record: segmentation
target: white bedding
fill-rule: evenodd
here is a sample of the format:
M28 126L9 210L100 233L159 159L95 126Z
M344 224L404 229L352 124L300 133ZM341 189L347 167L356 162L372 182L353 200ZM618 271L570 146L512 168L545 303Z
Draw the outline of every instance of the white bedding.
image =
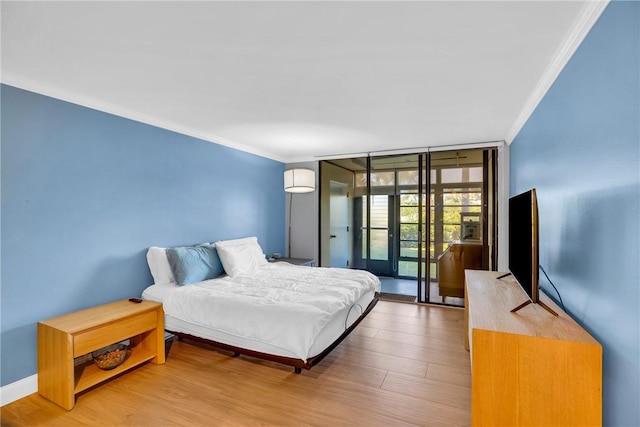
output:
M143 298L162 301L168 324L170 319L180 325L191 324L195 329L213 331L214 336L226 336L241 342L253 343L258 348L271 348L274 353L296 357L305 361L317 351L316 341L329 324L340 325L334 319L338 315L346 314L366 297L369 301L373 294L380 291L380 280L367 271L343 269L303 267L280 262L262 266L254 270L232 278L226 277L199 282L188 286L164 285L154 285L143 291ZM366 306L357 308L359 314Z

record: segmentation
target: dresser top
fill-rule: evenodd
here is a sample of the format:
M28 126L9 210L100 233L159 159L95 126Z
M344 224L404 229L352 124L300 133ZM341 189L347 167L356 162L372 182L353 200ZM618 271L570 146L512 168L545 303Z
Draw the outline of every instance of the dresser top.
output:
M540 300L556 312L558 316L553 315L537 304L530 304L513 313L512 309L527 301L528 297L519 285L511 275L500 279L496 278L505 273L473 270L465 270L467 301L470 325L473 329L477 329L552 339L572 341L583 343L600 345L597 341L582 328L547 296L543 292L539 293Z

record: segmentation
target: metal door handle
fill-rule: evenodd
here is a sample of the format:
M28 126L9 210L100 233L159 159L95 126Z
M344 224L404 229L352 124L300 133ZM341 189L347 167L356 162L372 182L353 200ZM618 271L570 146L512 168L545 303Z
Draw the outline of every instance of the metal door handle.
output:
M330 235L330 239L338 237L336 235L332 234Z

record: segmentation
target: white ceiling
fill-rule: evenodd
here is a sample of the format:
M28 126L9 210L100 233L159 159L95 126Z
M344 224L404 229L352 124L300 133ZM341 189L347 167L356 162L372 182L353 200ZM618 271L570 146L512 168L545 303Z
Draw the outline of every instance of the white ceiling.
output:
M463 1L255 2L2 2L2 82L286 162L304 161L329 156L503 140L510 142L604 8L607 2L561 1Z

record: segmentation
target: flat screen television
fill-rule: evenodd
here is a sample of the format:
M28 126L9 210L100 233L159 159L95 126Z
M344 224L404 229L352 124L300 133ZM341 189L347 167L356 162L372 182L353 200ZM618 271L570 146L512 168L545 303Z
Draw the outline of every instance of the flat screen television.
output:
M509 198L509 247L508 260L510 273L528 296L528 300L511 311L515 312L531 303L539 304L553 314L557 314L547 306L539 300L539 241L538 208L536 190L532 189Z

